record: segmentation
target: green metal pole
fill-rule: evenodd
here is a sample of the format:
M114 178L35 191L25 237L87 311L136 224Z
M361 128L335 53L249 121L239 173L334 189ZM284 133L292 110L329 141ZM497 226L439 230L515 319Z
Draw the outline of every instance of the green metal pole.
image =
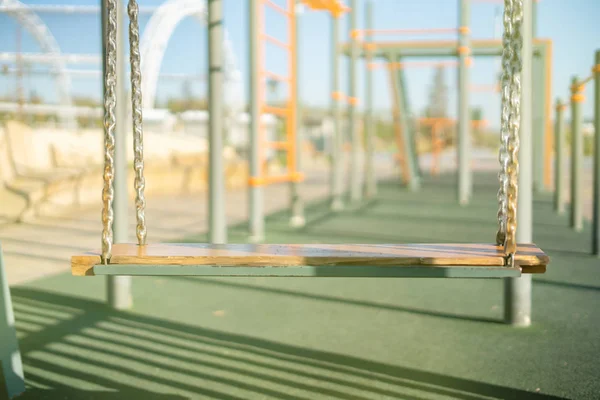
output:
M375 171L374 158L375 130L373 114L373 71L367 68L366 72L365 103L365 130L366 148L365 171L365 197L370 198L374 197L377 192L377 183ZM374 4L372 0L368 0L366 4L365 21L366 29L373 29L373 12ZM367 62L372 62L373 58L371 56L372 53L368 53ZM369 35L369 41L372 41L372 37Z
M565 209L565 189L566 189L564 165L566 157L565 151L566 144L564 120L564 106L560 99L557 99L556 108L555 133L555 152L556 156L555 161L555 182L554 205L555 211L559 214L563 214Z
M522 87L520 133L520 147L519 154L517 231L516 235L517 243L531 243L533 236L532 213L533 209L532 182L532 161L533 147L531 130L532 126L532 63L533 59L532 44L532 19L527 17L531 15L532 0L523 0L523 16L522 33L523 37L522 50L522 64L521 81ZM518 278L506 278L505 283L504 313L506 322L514 326L525 327L530 326L532 306L531 298L532 292L532 286L531 275L525 274Z
M223 85L223 54L222 50L223 38L223 0L208 0L208 45L209 81L208 92L209 126L208 136L209 141L209 243L222 244L227 243L227 230L225 212L225 179L223 161L223 136L224 132L223 125L224 112Z
M331 77L332 81L331 85L332 89L331 106L332 114L334 121L334 130L333 135L331 181L331 209L334 211L342 210L344 206L342 199L344 182L343 181L343 155L342 151L344 138L342 131L342 111L338 100L334 98L334 94L339 93L340 88L339 75L339 62L340 58L339 47L339 18L331 16L332 50L332 64Z
M594 160L594 183L593 218L593 254L597 256L600 255L600 50L597 50L595 54L594 79L594 127L595 137Z
M295 42L296 54L292 56L293 61L296 65L296 72L295 81L292 83L294 87L290 92L291 96L296 96L295 103L296 107L295 112L295 117L292 122L295 135L295 160L297 172L301 172L301 164L302 125L302 113L300 89L300 64L298 61L298 56L300 48L300 26L302 5L297 1L296 8L294 25L295 35ZM290 184L290 199L291 213L290 226L295 227L303 227L305 224L304 207L303 202L298 189L298 182L293 180Z
M258 10L259 0L250 0L249 5L249 84L250 119L249 130L250 151L249 158L249 171L251 177L259 177L261 173L261 169L259 155L259 131L260 127L259 92L259 80L258 59L259 55L258 46ZM263 187L256 185L249 185L249 221L250 235L249 240L252 242L260 242L264 240L264 208Z
M24 375L21 356L18 342L12 303L1 247L0 248L0 398L5 399L12 399L25 391Z
M350 134L352 143L350 173L350 200L353 204L361 201L362 195L360 167L361 148L360 133L358 127L359 123L358 116L358 106L356 102L352 100L357 98L357 83L358 78L357 73L357 64L359 51L358 40L354 39L352 41L351 57L349 64L349 96L351 101L349 106ZM357 28L358 10L358 0L352 0L351 10L349 14L350 20L349 28L350 28L350 37Z
M583 177L583 139L582 128L583 116L581 110L581 100L579 96L583 96L578 93L579 81L576 76L572 78L571 115L571 133L572 137L571 156L571 226L575 231L581 231L583 228L583 209L582 205Z
M416 191L420 186L420 181L422 174L418 158L416 142L417 130L411 107L411 103L409 97L408 88L406 82L407 81L405 71L404 69L399 69L398 72L399 82L401 89L401 93L403 101L403 111L407 117L407 123L409 128L408 137L410 148L412 153L413 167L413 173L415 181L414 188ZM396 57L399 63L401 60L401 56L397 54Z
M115 169L113 210L114 214L114 223L113 227L114 243L125 243L129 242L128 221L128 189L127 142L128 130L129 107L128 93L126 81L127 77L125 35L126 20L124 18L124 8L122 2L117 2L117 71L116 94L117 98L116 111L115 146L115 156L114 165ZM131 277L125 276L112 276L107 278L107 295L109 306L115 309L129 309L132 305L131 285L132 285Z
M470 118L469 95L469 68L467 64L469 55L467 51L459 51L458 83L459 90L458 109L458 199L459 205L467 205L470 201L472 190L472 173L470 165L471 140L470 135ZM470 0L460 0L459 27L468 27L470 19ZM462 49L470 49L470 39L468 31L461 31L459 35L459 47Z
M400 104L400 112L402 120L402 133L404 137L406 152L408 158L407 163L409 167L409 174L410 178L409 189L412 191L418 191L420 187L420 176L418 172L419 168L418 159L416 152L416 144L414 126L411 122L411 115L409 103L408 89L406 83L405 74L403 69L397 69L397 84L399 88ZM401 58L397 56L396 61L401 63Z

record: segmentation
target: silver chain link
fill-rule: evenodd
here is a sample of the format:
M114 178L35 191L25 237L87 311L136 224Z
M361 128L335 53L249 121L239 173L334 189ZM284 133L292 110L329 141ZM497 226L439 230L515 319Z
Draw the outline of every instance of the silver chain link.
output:
M114 178L115 136L116 116L115 114L116 102L117 37L117 0L105 0L107 10L106 33L106 64L105 68L104 127L104 165L102 198L103 202L102 217L103 230L102 233L102 262L106 265L109 261L112 253L113 233L113 220L114 218L112 204L114 199L114 190L113 186Z
M501 140L499 153L500 171L498 176L500 185L497 197L499 206L497 216L499 228L496 237L496 243L499 245L504 245L506 234L507 187L508 185L508 177L507 173L508 163L508 145L509 135L508 122L510 114L509 102L510 94L510 78L512 55L512 32L513 28L511 18L513 5L511 0L506 0L505 4L503 20L504 29L502 41L503 47L502 55L501 98L501 125L500 134Z
M499 157L501 166L501 171L499 175L500 187L498 194L499 207L498 216L499 229L496 238L498 244L503 244L505 254L513 257L517 247L516 240L517 216L518 178L518 161L521 99L521 78L522 62L521 55L523 40L522 36L523 6L523 0L505 0L502 66L503 67L502 84L501 148Z
M514 0L512 13L513 29L512 45L513 51L513 61L512 63L510 103L511 115L509 121L509 129L508 152L509 158L507 171L508 175L507 198L506 233L505 250L505 254L514 255L517 249L516 235L517 227L518 185L518 174L519 170L518 155L520 143L519 139L521 118L521 83L522 61L522 52L523 40L522 33L523 11L523 0Z
M129 0L128 5L128 13L130 21L129 26L130 59L131 71L131 88L133 135L134 163L133 165L135 174L134 182L134 186L136 194L135 204L136 210L136 233L139 245L144 245L146 241L146 234L145 209L146 203L144 193L145 186L143 148L143 129L142 108L141 75L139 41L138 5L136 0Z

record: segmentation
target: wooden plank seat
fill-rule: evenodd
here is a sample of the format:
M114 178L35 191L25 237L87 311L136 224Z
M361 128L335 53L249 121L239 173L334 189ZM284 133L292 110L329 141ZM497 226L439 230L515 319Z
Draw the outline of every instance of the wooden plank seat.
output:
M519 244L514 267L508 267L501 247L494 244L263 244L228 244L224 245L189 243L184 244L170 243L139 246L135 244L114 244L109 265L101 264L100 250L71 257L72 275L80 276L103 275L191 275L214 276L275 276L386 277L481 277L485 278L518 276L522 273L544 273L550 260L548 256L534 244Z

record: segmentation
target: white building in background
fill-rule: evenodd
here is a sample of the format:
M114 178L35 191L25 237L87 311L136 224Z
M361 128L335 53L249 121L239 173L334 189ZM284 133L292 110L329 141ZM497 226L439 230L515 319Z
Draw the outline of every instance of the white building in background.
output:
M174 130L177 119L168 109L148 109L143 111L143 117L144 129L148 131L160 133L168 133Z
M182 124L184 133L193 136L199 137L203 139L207 139L208 133L208 112L203 110L189 110L179 114L179 118Z

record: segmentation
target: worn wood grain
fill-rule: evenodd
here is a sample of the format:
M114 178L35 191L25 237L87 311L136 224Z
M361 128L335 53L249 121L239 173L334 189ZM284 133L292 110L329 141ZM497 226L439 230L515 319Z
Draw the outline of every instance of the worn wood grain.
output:
M294 266L433 266L472 266L491 267L504 265L503 248L494 244L353 244L339 245L317 244L227 244L226 245L165 243L140 246L136 244L114 244L110 265L139 265L140 269L147 265L180 266L190 265L239 267ZM534 244L521 244L518 249L514 265L521 267L523 273L539 273L545 271L545 267L550 261L548 256ZM73 256L71 262L73 275L81 276L94 275L93 267L101 262L99 250Z

